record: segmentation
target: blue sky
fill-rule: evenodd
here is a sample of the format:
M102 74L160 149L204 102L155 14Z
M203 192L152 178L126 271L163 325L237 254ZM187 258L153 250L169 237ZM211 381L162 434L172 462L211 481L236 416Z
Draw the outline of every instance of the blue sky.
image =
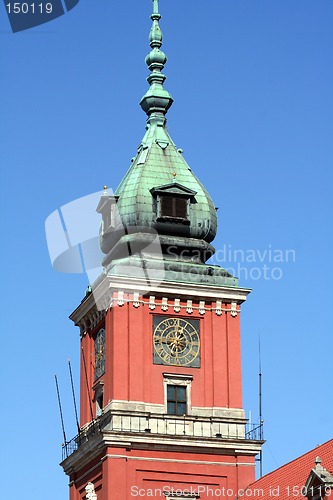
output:
M167 89L176 101L167 116L170 134L197 176L205 185L219 209L219 232L215 242L221 266L238 270L242 285L254 289L242 311L242 350L244 381L244 405L255 421L258 416L258 338L261 334L265 428L264 473L271 470L332 437L333 406L330 388L332 384L332 157L333 74L331 61L333 4L330 0L213 0L209 2L160 0L164 48L169 59L165 69ZM87 276L56 273L50 264L43 226L49 214L68 202L100 190L105 183L115 189L126 171L144 133L145 115L137 104L147 89L145 57L148 52L151 1L82 0L71 12L43 26L15 34L11 33L4 6L0 8L1 68L1 113L2 285L3 320L2 331L2 448L7 467L2 484L3 497L31 500L57 500L67 497L67 480L60 467L62 436L53 377L57 372L63 400L67 437L73 437L76 431L66 360L70 356L78 391L79 334L67 317L80 301L87 285ZM225 249L238 250L238 258L223 262ZM269 249L274 257L279 253L284 263L269 257ZM294 257L285 262L287 249ZM255 255L255 262L249 262L249 255ZM270 269L264 277L263 265ZM16 464L23 466L18 475Z

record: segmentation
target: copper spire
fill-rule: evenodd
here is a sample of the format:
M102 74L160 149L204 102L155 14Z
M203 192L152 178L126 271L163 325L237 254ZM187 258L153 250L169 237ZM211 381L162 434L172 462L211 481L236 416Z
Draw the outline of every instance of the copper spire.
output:
M162 71L167 60L166 55L159 49L162 45L162 32L159 23L161 16L158 9L158 0L153 0L153 11L151 18L153 22L149 37L151 50L145 60L148 67L151 72L147 79L150 86L149 89L142 99L140 103L141 106L148 116L148 122L152 118L157 118L165 115L172 104L173 100L170 94L164 89L163 84L166 78Z

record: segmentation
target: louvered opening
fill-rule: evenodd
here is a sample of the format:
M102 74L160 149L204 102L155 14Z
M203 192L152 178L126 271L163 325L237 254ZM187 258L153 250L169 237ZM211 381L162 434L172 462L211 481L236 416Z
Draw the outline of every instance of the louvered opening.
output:
M115 226L116 208L116 204L114 203L113 202L103 214L103 229L105 233L109 230L113 229Z
M163 217L179 218L183 219L187 219L188 215L187 214L187 208L188 200L184 198L178 197L166 196L160 197L161 207L161 211L160 215Z

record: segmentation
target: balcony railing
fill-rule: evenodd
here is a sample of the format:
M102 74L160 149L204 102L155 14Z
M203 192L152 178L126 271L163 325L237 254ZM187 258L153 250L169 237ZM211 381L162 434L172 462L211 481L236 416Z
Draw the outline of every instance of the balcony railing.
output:
M166 415L145 413L135 414L120 412L107 412L107 414L101 416L82 429L80 433L69 441L63 444L62 451L62 457L64 461L67 458L83 444L89 440L92 436L102 431L128 434L132 433L146 435L160 435L174 437L185 437L204 438L217 440L222 439L242 439L258 441L263 441L263 424L251 424L240 422L231 422L226 419L215 417L203 417L188 415L181 417Z

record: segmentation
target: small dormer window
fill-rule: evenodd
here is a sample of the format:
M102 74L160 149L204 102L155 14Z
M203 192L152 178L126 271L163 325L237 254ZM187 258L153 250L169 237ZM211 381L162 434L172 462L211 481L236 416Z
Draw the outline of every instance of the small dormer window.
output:
M159 222L172 222L181 223L189 225L190 223L190 205L196 203L195 197L196 192L176 182L173 182L162 186L155 187L150 190L155 201L153 206L156 213L158 223Z
M118 196L110 196L105 192L102 196L98 205L96 211L102 215L102 234L103 234L111 230L116 226L117 206Z
M184 219L188 219L188 199L181 197L172 196L168 195L169 196L160 196L160 217L167 217Z

